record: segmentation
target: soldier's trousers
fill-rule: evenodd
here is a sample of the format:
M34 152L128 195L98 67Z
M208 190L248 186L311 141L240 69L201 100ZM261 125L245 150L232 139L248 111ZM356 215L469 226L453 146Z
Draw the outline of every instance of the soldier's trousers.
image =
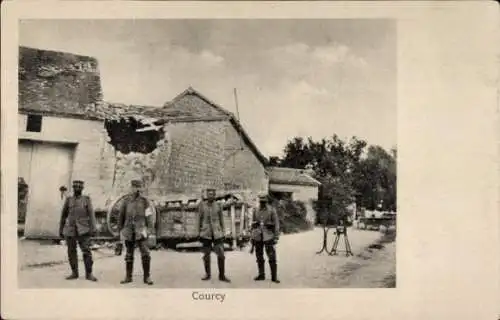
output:
M263 264L265 260L264 259L264 250L265 250L269 263L273 264L276 263L276 253L275 246L272 240L268 241L256 241L255 244L256 259L258 264Z
M202 248L204 265L206 276L210 277L211 273L211 255L212 247L217 256L217 260L219 272L219 277L225 277L225 261L224 246L223 248L224 243L224 239L223 238L219 239L201 239L203 246Z
M78 274L78 265L77 246L79 245L82 253L85 269L87 274L91 274L92 272L93 261L92 254L90 247L90 235L80 235L76 236L66 237L68 258L71 269L74 274Z
M136 245L139 249L141 256L142 260L150 260L150 253L146 238L140 240L132 240L130 241L126 240L125 243L126 250L125 259L126 262L133 262L134 260L134 253Z
M213 250L216 254L219 259L223 259L225 256L223 244L223 240L222 238L220 239L211 240L207 239L201 239L202 245L203 259L206 261L210 261L210 256L213 246Z

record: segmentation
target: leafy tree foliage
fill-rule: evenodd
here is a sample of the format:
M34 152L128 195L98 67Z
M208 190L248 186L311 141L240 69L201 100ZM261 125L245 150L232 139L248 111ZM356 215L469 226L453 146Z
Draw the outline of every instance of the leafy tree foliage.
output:
M396 210L396 164L397 150L393 149L389 152L379 146L373 145L368 145L366 141L353 137L348 141L344 141L336 135L316 141L311 138L295 137L285 145L283 158L273 157L270 162L274 166L288 167L300 169L313 169L314 177L322 183L319 191L318 200L315 206L319 223L325 223L334 224L347 215L348 211L347 207L353 203L360 207L373 210L381 205L381 210Z

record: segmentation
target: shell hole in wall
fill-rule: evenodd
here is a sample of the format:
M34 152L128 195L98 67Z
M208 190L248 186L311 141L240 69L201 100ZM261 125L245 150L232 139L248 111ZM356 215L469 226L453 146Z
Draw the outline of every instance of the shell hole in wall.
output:
M164 131L162 127L155 130L151 130L140 132L136 130L148 127L150 125L141 123L140 121L130 116L129 118L117 120L106 120L104 125L110 139L108 142L118 151L124 154L128 154L134 152L145 154L149 154L155 150L159 141L164 139L165 135Z

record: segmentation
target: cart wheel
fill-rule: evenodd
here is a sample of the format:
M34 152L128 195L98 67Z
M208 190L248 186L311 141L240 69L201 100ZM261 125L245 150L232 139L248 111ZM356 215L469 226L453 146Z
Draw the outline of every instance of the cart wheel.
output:
M120 199L115 200L113 204L109 207L106 217L106 222L108 230L114 237L119 237L118 222L119 213L118 209L120 204L123 197L118 198Z

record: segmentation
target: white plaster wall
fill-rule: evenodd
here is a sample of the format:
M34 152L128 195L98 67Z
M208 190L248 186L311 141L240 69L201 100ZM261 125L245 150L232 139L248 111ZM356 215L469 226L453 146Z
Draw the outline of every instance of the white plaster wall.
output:
M18 114L18 137L38 141L45 141L57 143L72 143L76 144L71 179L80 179L85 181L85 193L92 196L95 206L100 207L104 206L106 191L111 187L112 176L114 164L114 152L112 147L106 141L106 134L102 121L97 121L43 116L42 121L42 128L41 132L27 132L26 128L27 116L23 114Z

